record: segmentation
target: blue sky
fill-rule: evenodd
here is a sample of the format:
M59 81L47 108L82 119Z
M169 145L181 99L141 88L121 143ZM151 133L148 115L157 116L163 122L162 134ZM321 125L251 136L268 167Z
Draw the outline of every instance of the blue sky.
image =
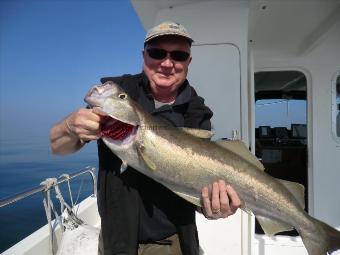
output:
M64 1L50 0L41 1L35 0L0 0L0 137L28 131L48 133L49 127L61 119L67 114L84 105L83 98L90 86L98 84L101 77L119 75L126 73L136 73L141 70L142 58L141 53L145 31L136 14L129 0L95 1L87 0L83 1L77 0Z
M265 100L258 100L256 103L255 113L256 117L255 124L256 127L261 126L282 127L286 127L290 129L292 123L297 124L306 124L307 120L307 106L305 100L295 100L273 99L267 99Z

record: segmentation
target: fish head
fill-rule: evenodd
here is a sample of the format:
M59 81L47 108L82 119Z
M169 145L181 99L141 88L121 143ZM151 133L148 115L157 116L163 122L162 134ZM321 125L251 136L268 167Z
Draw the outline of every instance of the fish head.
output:
M116 149L114 150L125 148L133 142L140 124L140 120L136 108L136 104L121 87L111 81L106 82L106 83L92 87L84 99L87 104L92 107L94 112L98 113L101 117L101 136L105 143L108 143Z
M111 81L106 82L106 83L92 87L88 93L85 98L85 102L87 103L99 113L103 115L109 116L120 121L133 125L138 125L139 121L138 115L135 109L136 105L135 103L129 96L120 86L116 84Z

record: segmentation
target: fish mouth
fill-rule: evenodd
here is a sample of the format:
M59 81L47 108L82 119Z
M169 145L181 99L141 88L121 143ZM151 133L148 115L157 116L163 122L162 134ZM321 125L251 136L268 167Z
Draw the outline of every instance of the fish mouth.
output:
M116 144L117 145L122 145L131 143L134 139L137 133L138 127L138 126L133 125L114 118L110 116L106 115L107 116L101 116L101 125L100 127L101 131L100 133L101 137L106 139L112 143Z

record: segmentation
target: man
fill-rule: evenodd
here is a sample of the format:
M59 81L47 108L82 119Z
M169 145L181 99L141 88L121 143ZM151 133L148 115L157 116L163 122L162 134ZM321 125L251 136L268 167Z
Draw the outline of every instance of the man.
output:
M99 168L98 197L98 206L101 218L101 234L99 252L106 254L132 254L147 255L156 254L163 255L172 254L199 255L199 249L195 220L195 207L156 182L130 168L121 174L119 170L121 162L106 146L100 139L100 127L102 118L90 109L80 109L67 117L51 129L50 136L52 152L56 154L67 154L79 150L86 142L98 139ZM191 45L193 41L191 37L182 25L171 22L165 22L153 28L147 33L144 44L143 57L144 61L142 74L110 78L102 78L102 82L111 80L117 83L135 100L146 110L156 117L168 121L171 125L205 129L211 129L210 119L213 113L203 104L204 100L198 96L186 79L189 65L191 61ZM212 219L225 218L234 213L241 204L240 200L234 189L223 182L217 180L212 185L212 191L210 196L206 186L202 191L202 200L203 212L206 217Z

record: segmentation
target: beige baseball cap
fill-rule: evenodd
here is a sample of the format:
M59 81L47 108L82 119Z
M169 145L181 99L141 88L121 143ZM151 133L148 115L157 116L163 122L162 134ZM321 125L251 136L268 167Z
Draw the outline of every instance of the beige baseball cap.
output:
M157 37L168 35L175 35L184 37L189 40L190 44L194 41L191 36L184 27L183 25L170 21L165 21L154 27L149 30L148 31L145 38L144 44L153 39Z

